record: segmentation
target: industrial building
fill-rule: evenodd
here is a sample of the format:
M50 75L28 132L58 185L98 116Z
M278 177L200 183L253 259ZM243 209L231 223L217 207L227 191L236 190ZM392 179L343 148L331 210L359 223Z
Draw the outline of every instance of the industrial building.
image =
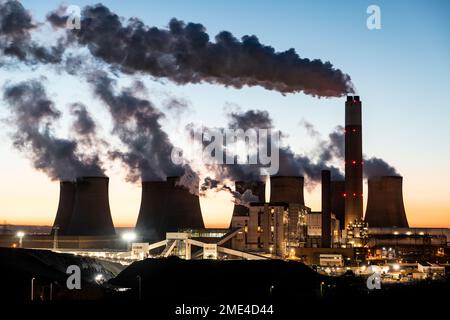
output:
M349 265L370 259L392 259L401 257L407 259L420 260L426 257L448 256L450 229L424 228L410 228L403 203L402 186L403 178L399 176L373 176L368 179L368 199L366 211L363 218L363 197L362 110L360 96L348 96L345 103L345 180L333 181L329 170L321 171L321 211L312 211L304 202L304 176L270 176L270 199L266 197L266 184L262 181L235 181L235 190L241 195L250 192L255 201L250 203L240 202L235 204L229 229L216 230L205 229L198 195L183 185L180 177L168 177L163 181L142 181L141 203L135 229L140 242L130 246L143 257L155 255L164 256L174 254L184 258L225 258L229 254L234 257L257 259L262 258L299 259L309 264L326 265ZM30 235L20 244L34 247L73 248L82 250L96 247L117 249L123 247L124 243L115 233L109 206L107 177L81 177L74 181L61 181L59 203L51 235ZM16 239L4 236L0 241L1 245L16 245ZM192 245L203 250L203 255L192 249Z

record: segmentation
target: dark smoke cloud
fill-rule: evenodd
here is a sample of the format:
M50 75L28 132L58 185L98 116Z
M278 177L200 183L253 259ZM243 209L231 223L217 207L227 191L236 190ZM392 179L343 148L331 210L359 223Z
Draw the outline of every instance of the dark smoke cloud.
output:
M33 23L31 15L27 12L19 1L11 0L6 1L0 1L0 51L2 55L14 57L27 64L44 63L50 63L55 64L61 62L65 43L63 39L58 39L56 45L52 46L42 46L33 41L30 34L37 26Z
M288 146L279 146L279 160L280 162L278 175L304 176L308 185L312 187L321 180L321 170L330 170L333 180L343 180L344 176L340 169L329 164L328 161L333 159L333 155L339 151L329 142L322 145L316 160L305 155L298 155ZM208 177L201 186L204 190L217 188L224 180L228 179L232 181L259 181L262 179L260 171L261 165L254 165L225 164L211 166L210 169L214 170L215 178ZM248 130L252 128L261 129L273 129L273 122L268 112L259 110L251 110L243 112L231 112L228 114L229 122L227 128ZM233 192L230 190L238 203L246 191L251 191L250 189L246 190L241 193L237 191ZM324 154L329 154L329 156L324 156ZM224 187L219 187L220 190Z
M171 159L171 154L173 147L166 132L162 129L160 121L164 116L149 100L141 99L135 95L132 88L122 90L116 93L114 89L115 87L115 80L111 78L105 73L98 72L90 77L89 81L93 86L95 94L106 104L112 117L114 126L113 133L117 135L126 148L126 151L112 151L110 154L113 159L119 159L125 164L128 171L127 180L133 182L140 180L163 180L168 176L175 176L182 175L185 171L183 167L174 164Z
M3 97L13 115L9 122L14 127L14 131L12 135L14 147L25 154L32 161L33 165L36 169L44 172L53 180L73 180L78 176L84 175L103 176L104 173L99 160L96 156L91 157L78 154L78 144L76 140L61 139L54 136L52 130L53 124L61 117L61 113L56 109L53 102L48 98L44 87L38 80L32 80L8 86L5 89Z
M373 158L365 158L364 161L364 174L367 178L371 178L375 176L399 176L399 174L395 168L391 166L382 159L375 157L371 157Z
M337 126L332 133L328 135L329 141L327 142L323 141L320 143L322 150L321 156L323 160L328 159L336 159L341 161L345 161L345 129L341 126ZM379 176L392 175L397 176L399 174L395 168L390 165L384 160L380 158L374 157L369 158L366 156L364 156L364 161L363 170L365 178L370 178L374 176Z
M70 30L70 38L77 39L78 43L87 46L91 53L109 64L116 66L128 73L141 72L157 77L165 77L178 84L197 83L211 83L240 88L244 86L260 86L269 90L274 90L284 93L302 92L313 96L330 97L340 96L353 92L350 77L334 67L330 62L323 62L317 59L313 60L302 58L292 49L282 52L276 52L274 48L261 44L256 36L244 36L240 41L227 31L220 32L212 42L203 25L195 23L185 23L174 18L170 21L168 30L146 26L140 19L132 18L126 22L103 5L99 4L94 6L86 6L82 11L81 30ZM63 27L67 19L61 9L47 15L47 19L54 27Z

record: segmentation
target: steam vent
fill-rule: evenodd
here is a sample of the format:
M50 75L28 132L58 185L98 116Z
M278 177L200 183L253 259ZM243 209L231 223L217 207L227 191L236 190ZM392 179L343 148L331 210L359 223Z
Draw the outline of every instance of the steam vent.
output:
M115 235L115 231L112 219L109 205L108 188L109 178L105 177L82 177L77 179L76 184L76 192L73 211L70 224L68 231L68 235L87 236L102 236Z
M304 182L304 178L300 176L271 176L270 179L271 190L270 194L270 202L274 203L279 202L294 203L304 205L304 196L303 192Z
M60 181L60 189L59 202L55 220L53 226L51 233L53 235L55 231L55 228L58 228L58 235L67 235L72 215L74 205L76 188L76 184L71 181Z
M347 100L345 106L345 193L346 197L345 206L345 226L346 226L355 221L361 221L363 217L363 166L362 143L362 129L361 102L359 96L347 96Z
M143 182L142 187L142 193L141 206L136 226L136 230L146 241L156 241L164 239L166 232L175 232L181 229L199 229L204 228L199 199L198 195L193 194L185 187L178 184L180 177L168 177L166 181L151 181Z
M402 227L407 228L409 227L404 207L402 192L402 176L381 176L369 179L368 184L368 200L365 218L365 220L369 225L369 227Z

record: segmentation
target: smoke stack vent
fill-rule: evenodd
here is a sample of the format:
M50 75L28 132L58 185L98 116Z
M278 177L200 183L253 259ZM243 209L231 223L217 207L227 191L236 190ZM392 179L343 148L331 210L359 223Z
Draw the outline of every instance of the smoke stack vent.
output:
M304 196L303 192L304 182L304 178L300 176L273 176L269 178L271 179L270 184L271 189L270 202L279 202L294 203L304 205Z
M109 178L105 177L82 177L77 179L76 186L76 193L74 207L68 232L69 235L88 236L100 236L115 235L115 231L112 219L109 205L108 188Z
M369 179L368 184L368 200L365 218L365 222L367 222L370 227L401 227L407 228L409 227L404 206L402 192L402 176L380 176Z
M358 96L347 96L347 100L345 104L345 192L346 196L345 203L345 226L356 221L361 221L363 216L363 170L362 141L362 127L361 102Z
M53 226L51 233L53 235L55 231L55 228L58 228L58 235L66 235L70 224L74 205L76 186L74 182L68 181L60 181L60 189L59 202L55 220Z
M329 170L322 170L322 183L321 187L322 201L322 247L326 248L330 248L332 243L331 238L331 179L331 175Z

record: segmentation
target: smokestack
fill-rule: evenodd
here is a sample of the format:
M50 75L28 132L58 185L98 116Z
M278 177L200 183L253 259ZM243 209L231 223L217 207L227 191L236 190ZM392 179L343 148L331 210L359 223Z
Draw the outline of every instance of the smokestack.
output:
M178 231L178 229L200 229L204 228L203 220L200 205L199 196L191 193L185 186L178 184L180 178L178 175L173 177L167 177L167 201L166 212L162 219L162 224L166 231ZM198 189L198 181L197 183L197 191Z
M345 205L345 224L344 228L349 224L355 221L361 221L363 217L363 174L362 135L362 121L361 102L358 96L347 96L347 100L345 106L345 192L346 196Z
M304 197L303 192L304 182L304 178L300 176L270 176L270 183L271 189L270 202L279 202L294 203L304 205Z
M380 176L369 179L368 184L368 200L365 218L365 220L369 225L369 227L409 227L404 207L402 192L402 176Z
M139 235L144 237L146 241L155 242L164 239L166 230L162 223L162 219L166 211L165 211L167 204L167 185L166 181L142 181L142 189L141 204L137 222L136 225L136 230Z
M77 178L76 185L76 191L74 207L68 233L69 235L88 236L98 236L115 235L115 232L109 206L108 188L109 178L105 177L83 177Z
M322 194L322 247L326 248L330 248L332 243L331 238L331 174L329 170L322 170L321 174L322 176L321 192Z
M345 181L331 181L331 211L336 217L339 221L341 230L345 228Z
M265 183L262 181L235 181L235 191L242 195L248 190L250 190L252 194L255 198L252 202L256 202L265 203ZM233 215L238 215L236 216L244 215L248 214L249 210L247 206L238 204L234 204Z
M74 182L68 181L60 181L60 189L59 202L57 211L55 219L51 233L53 235L56 227L58 227L58 235L66 235L70 224L73 210L74 206L76 186Z

